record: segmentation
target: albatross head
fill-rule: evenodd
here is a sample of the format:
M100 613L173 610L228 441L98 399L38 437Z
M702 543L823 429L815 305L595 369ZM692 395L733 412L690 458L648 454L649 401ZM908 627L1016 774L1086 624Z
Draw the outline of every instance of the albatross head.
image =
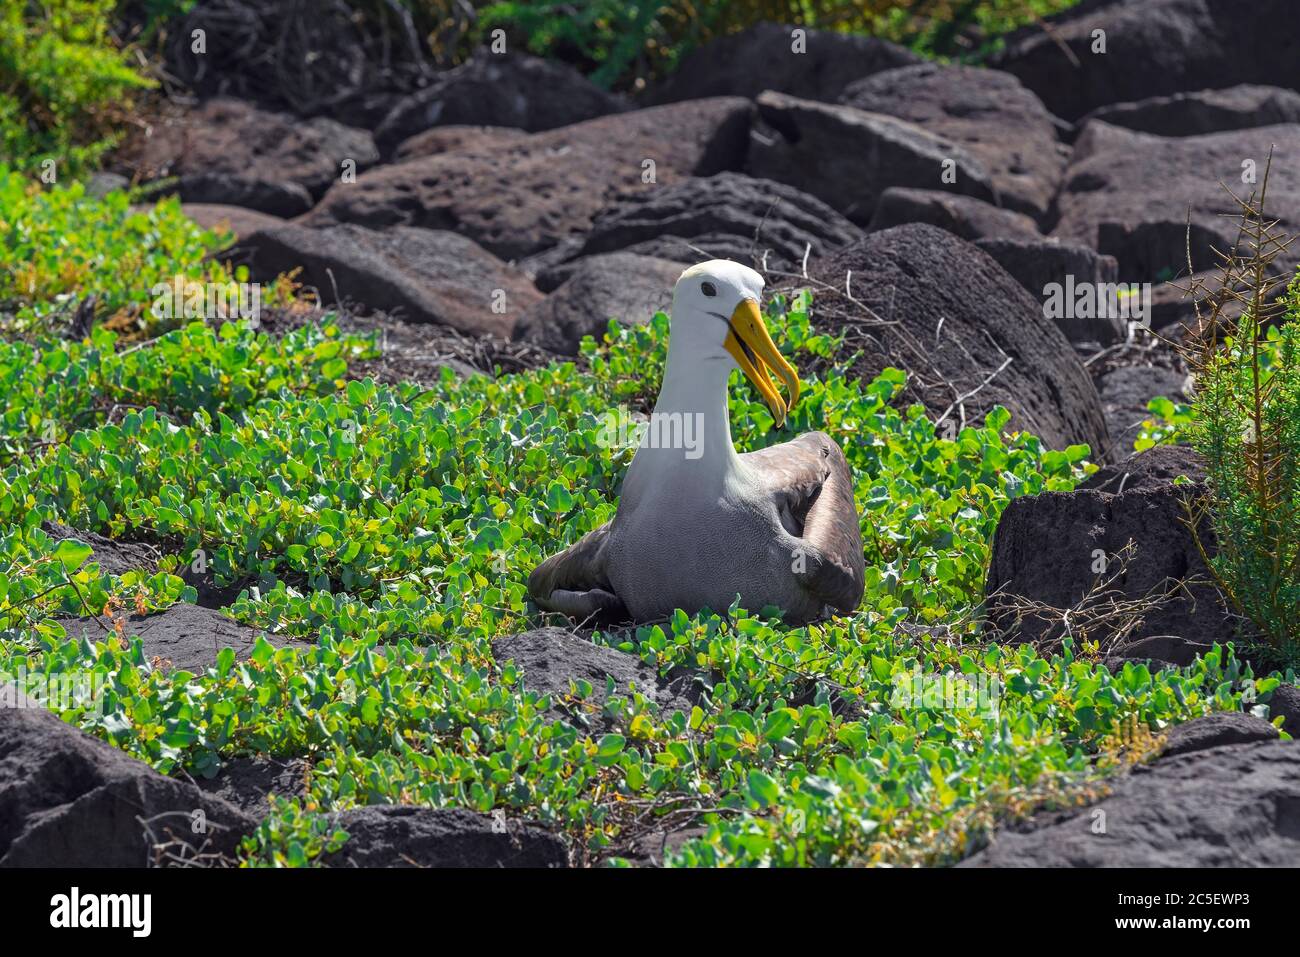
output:
M799 382L796 370L779 352L764 323L759 301L765 280L755 270L729 260L712 260L687 268L675 286L670 329L673 351L701 363L724 362L731 368L739 368L757 389L774 416L776 427L781 427L799 395ZM784 400L772 378L773 374L786 385L790 398Z

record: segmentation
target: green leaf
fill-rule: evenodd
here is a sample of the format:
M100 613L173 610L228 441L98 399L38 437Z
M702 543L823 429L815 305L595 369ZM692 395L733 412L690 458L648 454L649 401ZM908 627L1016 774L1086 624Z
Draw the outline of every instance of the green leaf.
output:
M91 557L93 550L89 545L75 538L68 538L59 542L54 551L54 558L61 562L67 571L75 571Z
M753 769L748 772L747 787L750 798L762 807L769 807L774 805L780 800L780 787L774 779L765 773L757 769Z

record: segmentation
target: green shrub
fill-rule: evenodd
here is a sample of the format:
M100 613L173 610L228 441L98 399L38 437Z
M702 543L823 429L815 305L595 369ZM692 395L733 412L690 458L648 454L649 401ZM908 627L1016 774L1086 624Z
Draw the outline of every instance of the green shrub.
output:
M1192 445L1205 456L1212 497L1210 513L1217 547L1210 565L1232 604L1260 630L1273 653L1286 663L1300 662L1300 283L1291 286L1286 324L1265 329L1248 313L1199 373L1190 436Z
M765 21L881 37L938 57L970 56L993 44L999 35L1042 16L1071 7L1078 0L929 0L919 3L896 0L735 0L703 3L681 0L636 4L613 0L592 0L577 5L555 0L499 0L482 5L479 28L471 35L480 42L492 29L501 28L533 53L577 62L601 86L628 88L665 76L693 49L714 38ZM441 5L427 0L412 0L416 8Z
M105 151L116 142L115 130L129 110L132 94L153 85L134 71L108 32L116 0L8 0L0 5L0 157L29 180L40 174L46 161L53 161L58 182L69 181L94 168Z

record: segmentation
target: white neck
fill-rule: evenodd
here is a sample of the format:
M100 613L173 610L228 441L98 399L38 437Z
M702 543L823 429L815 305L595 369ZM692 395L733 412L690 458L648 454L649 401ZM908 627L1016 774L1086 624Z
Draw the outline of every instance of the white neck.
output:
M716 495L725 483L742 468L731 438L728 403L728 377L735 364L724 354L714 357L700 351L687 341L674 337L670 343L661 389L648 430L630 468L627 481L643 493L651 489L676 494L697 490L704 495ZM683 441L658 441L670 437L680 437Z

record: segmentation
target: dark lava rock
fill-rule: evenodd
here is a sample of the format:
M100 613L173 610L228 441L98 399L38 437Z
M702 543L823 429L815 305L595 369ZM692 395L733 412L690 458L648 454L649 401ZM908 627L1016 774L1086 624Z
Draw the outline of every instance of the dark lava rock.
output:
M334 867L564 868L569 864L567 848L560 837L535 825L460 809L442 809L400 805L361 807L332 815L332 824L347 831L350 837L339 851L322 859L322 863Z
M1123 492L1113 493L1084 488L1073 492L1049 492L1013 499L1003 513L994 537L987 586L990 626L1008 641L1033 641L1053 646L1063 636L1060 611L1074 607L1103 579L1115 600L1155 600L1143 614L1141 623L1119 639L1114 632L1115 622L1097 626L1086 638L1098 641L1111 659L1149 659L1183 666L1213 643L1236 639L1239 622L1224 606L1185 519L1204 489L1202 485L1157 485L1142 481L1143 455L1120 466L1139 476L1125 481ZM1030 599L1057 611L1047 614L1021 614L1015 606L1017 598ZM1207 553L1214 554L1214 539L1207 520L1197 526ZM1126 567L1121 564L1120 554L1132 542L1134 549ZM1100 484L1113 487L1114 472ZM1105 570L1095 570L1104 557Z
M839 102L864 111L895 116L962 146L986 172L999 204L1040 218L1047 210L1065 167L1068 148L1058 141L1055 121L1039 99L1010 74L983 68L924 63L878 73L849 85Z
M21 695L11 685L0 690L5 705L0 707L0 867L140 867L155 863L212 863L232 859L241 838L253 828L255 822L229 803L182 782L158 774L147 765L63 722L39 703ZM165 856L157 847L167 844Z
M1268 742L1213 748L1164 758L1135 769L1115 782L1111 795L1089 807L1061 812L1046 811L996 832L990 846L962 862L959 867L1300 867L1300 746L1292 742Z
M299 183L257 180L230 173L190 173L180 177L174 188L182 203L188 205L215 205L240 206L279 218L291 218L304 214L313 207L311 192Z
M449 231L399 226L378 230L345 223L316 229L294 223L249 235L238 247L255 280L268 281L285 271L301 266L300 281L316 286L325 302L338 298L354 301L374 310L399 311L409 321L445 325L465 333L508 338L518 318L542 298L526 276L465 237Z
M606 854L607 858L620 858L630 864L639 867L661 867L669 852L677 852L690 840L704 837L709 831L704 826L687 826L656 830L639 835L623 844L614 848L614 853Z
M164 116L149 126L143 138L129 145L121 162L144 181L171 176L180 176L178 191L184 202L243 206L283 217L302 213L343 174L348 160L357 173L376 163L380 157L369 133L321 116L306 121L286 113L269 112L245 101L223 97L210 100L184 113Z
M1187 272L1189 212L1192 268L1200 271L1218 263L1212 249L1231 250L1237 237L1239 208L1222 184L1240 193L1249 193L1251 184L1243 184L1243 162L1254 161L1258 180L1262 180L1271 148L1273 160L1268 186L1267 211L1289 234L1300 230L1300 124L1282 125L1179 138L1154 136L1090 122L1080 138L1056 205L1060 216L1053 234L1065 240L1084 244L1118 259L1121 280L1143 282Z
M1063 302L1069 297L1068 291L1085 282L1096 286L1116 283L1118 266L1113 257L1100 255L1087 246L1075 243L1065 243L1045 237L1029 238L999 238L977 239L974 244L988 254L1019 282L1045 308L1053 295ZM1102 297L1096 316L1079 315L1074 308L1059 310L1063 315L1048 315L1072 342L1094 342L1106 344L1122 340L1127 333L1127 323L1121 312L1107 298Z
M1160 755L1161 760L1178 755L1216 747L1278 740L1278 730L1268 721L1243 712L1216 712L1175 726L1167 733L1165 745Z
M1085 116L1080 125L1094 119L1125 128L1157 135L1181 137L1278 124L1300 122L1300 93L1278 87L1244 84L1224 89L1210 89L1151 98L1101 107Z
M141 615L132 614L126 620L124 638L141 638L146 659L161 658L170 668L200 673L215 664L220 649L231 647L239 659L247 658L260 634L272 645L284 645L284 640L233 620L215 610L183 602L179 602L162 611ZM86 636L93 640L104 640L105 632L100 620L88 617L63 621L65 628L72 637Z
M1033 219L1022 213L997 207L976 199L938 190L891 187L882 192L867 230L871 232L909 223L924 223L942 228L963 239L974 240L985 238L1032 238L1041 236Z
M621 192L666 186L690 176L706 176L741 166L745 153L752 105L744 99L700 100L612 115L490 146L462 149L378 168L360 177L355 184L337 184L308 218L313 226L345 221L376 228L401 224L460 232L499 256L516 259L540 252L588 230L595 215ZM644 182L652 168L655 183Z
M257 231L274 228L284 224L283 218L260 212L245 207L216 204L188 203L182 205L182 212L205 229L221 229L232 233L237 241Z
M529 135L524 130L506 127L457 125L433 127L402 142L396 149L395 162L440 154L465 149L477 149L515 142Z
M95 533L75 529L57 522L44 522L41 527L56 543L71 538L76 539L91 547L93 552L89 561L98 563L102 572L110 575L119 576L134 570L143 571L150 575L156 573L160 553L154 547L144 543L132 542L120 542Z
M303 800L307 798L307 777L310 766L305 758L279 759L264 755L237 758L227 761L213 778L197 778L194 783L201 791L224 800L254 818L263 818L270 809L269 796L275 796Z
M1132 448L1143 421L1152 416L1147 409L1148 401L1160 395L1177 402L1186 401L1186 376L1161 367L1145 366L1121 366L1106 373L1097 380L1096 384L1113 444L1113 452L1106 457L1112 460L1122 459Z
M1094 386L1066 338L1021 285L984 252L945 231L929 225L912 224L878 232L809 266L809 273L825 287L817 294L814 323L836 334L858 327L875 341L861 340L865 355L853 371L867 379L890 365L912 373L904 398L922 402L937 416L962 395L966 422L978 423L994 405L1003 405L1013 414L1009 428L1033 431L1052 449L1083 441L1099 451L1109 445L1104 418ZM851 273L852 303L844 295L846 273ZM954 421L961 422L960 410L953 409Z
M755 262L755 245L752 239L747 240L734 234L708 233L690 238L666 235L631 244L616 253L600 254L596 256L538 262L538 270L535 280L538 289L547 292L555 291L576 273L586 259L609 255L624 255L677 263L679 273L683 267L714 259L726 259L747 264ZM774 267L778 264L775 256L769 258L769 266ZM567 252L575 253L576 247Z
M950 139L936 135L916 125L884 114L870 113L847 106L825 104L768 91L758 96L757 103L762 124L752 132L747 170L755 176L787 183L815 196L855 222L868 224L883 191L893 186L938 189L991 201L997 196L988 171L970 152ZM948 162L955 164L955 182L946 185L943 180Z
M714 40L687 55L671 76L652 92L651 99L659 104L710 96L742 96L752 98L768 89L807 99L835 102L849 83L876 72L920 62L920 57L907 49L873 37L810 29L765 22ZM806 42L805 52L794 52L794 30L803 29Z
M665 716L679 710L688 714L701 697L701 675L681 668L666 679L636 656L580 638L561 628L548 627L497 639L492 644L493 656L500 666L511 660L521 672L523 688L536 693L550 695L557 714L566 717L573 716L558 703L570 695L570 684L585 679L593 686L591 702L602 705L606 700L607 679L613 677L618 696L628 696L632 688L654 702Z
M657 311L670 309L674 286L682 271L682 263L627 253L610 253L582 258L575 263L570 277L552 293L524 313L514 330L515 339L531 342L556 353L575 354L584 335L600 337L612 317L629 324L647 322Z
M1271 693L1264 703L1268 704L1271 717L1282 716L1284 720L1281 729L1295 738L1300 738L1300 688L1293 684L1284 683Z
M1296 85L1295 63L1300 59L1300 21L1290 0L1258 0L1245 9L1238 0L1127 0L1048 20L1049 30L1035 25L1011 37L993 65L1016 75L1056 114L1072 121L1100 106L1151 97L1249 83L1291 87ZM1104 30L1105 50L1094 52L1096 30Z
M597 215L581 249L583 255L626 249L638 243L659 242L670 236L690 239L705 238L715 242L728 235L749 249L742 263L761 263L766 252L770 266L790 270L797 268L807 254L814 259L861 238L864 232L816 198L784 184L728 172L705 178L693 178L652 191L635 193L619 198Z
M1196 304L1206 302L1203 294L1193 294L1192 281L1196 279L1213 281L1214 274L1213 270L1202 271L1194 276L1186 276L1185 269L1180 271L1177 278L1164 282L1154 283L1152 289L1151 328L1155 330L1170 330L1171 335L1181 330L1189 330L1196 327ZM1239 314L1239 310L1232 309L1231 314L1234 319ZM1228 308L1234 306L1230 300Z
M1114 493L1130 490L1154 490L1163 489L1183 479L1198 487L1206 482L1206 463L1202 455L1188 445L1176 444L1156 446L1113 464L1105 465L1078 486L1078 490L1092 490Z
M492 127L511 127L533 132L562 127L626 109L626 101L599 88L569 66L524 54L494 54L483 48L467 62L438 76L434 83L401 99L377 128L374 136L381 149L389 153L402 141L434 126L475 124Z
M433 77L424 41L412 27L411 11L390 3L358 7L343 3L262 3L255 0L188 0L167 6L165 28L156 14L164 9L153 4L132 4L119 10L123 20L146 31L151 52L160 47L169 89L177 84L198 97L229 95L257 101L302 116L326 115L369 130L392 108L393 100ZM194 50L195 31L202 31L205 48Z

